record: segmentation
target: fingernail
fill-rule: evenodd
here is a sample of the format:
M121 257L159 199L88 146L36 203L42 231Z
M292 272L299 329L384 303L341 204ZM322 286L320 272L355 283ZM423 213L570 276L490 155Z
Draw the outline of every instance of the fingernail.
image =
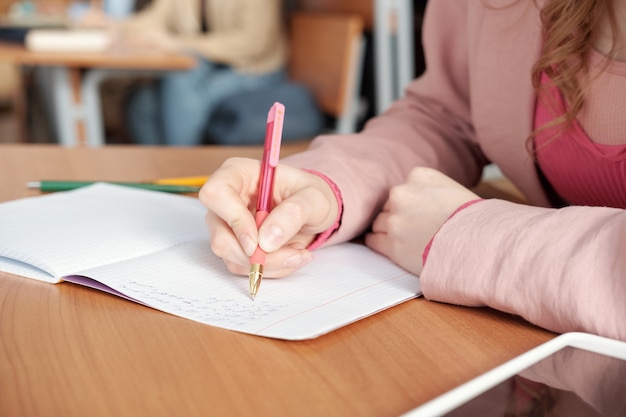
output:
M252 256L256 250L256 246L253 240L248 235L244 234L239 237L239 242L247 256Z
M265 229L259 237L259 243L262 248L268 252L272 252L279 248L278 247L283 238L283 232L279 227L275 226L270 226L269 229Z

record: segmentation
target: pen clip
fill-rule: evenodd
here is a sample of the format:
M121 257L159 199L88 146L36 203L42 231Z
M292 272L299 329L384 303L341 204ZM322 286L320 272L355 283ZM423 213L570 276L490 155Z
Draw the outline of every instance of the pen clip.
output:
M285 106L279 102L275 102L271 108L269 113L267 122L272 124L270 142L270 153L268 162L270 166L275 168L278 164L279 160L284 118Z

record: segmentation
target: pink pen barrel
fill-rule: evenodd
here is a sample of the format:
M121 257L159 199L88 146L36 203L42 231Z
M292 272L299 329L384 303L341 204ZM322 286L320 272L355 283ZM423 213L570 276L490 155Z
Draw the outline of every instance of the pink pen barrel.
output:
M257 204L257 212L262 211L268 212L271 208L273 194L274 174L275 170L270 161L270 150L268 149L271 145L271 141L266 141L261 166L259 182L259 188ZM268 133L273 131L273 122L269 122L267 127Z
M265 264L266 253L258 245L256 249L250 260L250 264ZM257 227L258 229L269 213L268 211L257 211L255 218Z
M273 199L273 189L275 168L278 166L285 108L281 103L275 102L268 113L264 149L258 183L257 208L255 219L257 230L261 225L271 210ZM263 277L263 271L265 262L266 254L258 245L250 260L250 270L249 274L250 288L250 294L253 301Z

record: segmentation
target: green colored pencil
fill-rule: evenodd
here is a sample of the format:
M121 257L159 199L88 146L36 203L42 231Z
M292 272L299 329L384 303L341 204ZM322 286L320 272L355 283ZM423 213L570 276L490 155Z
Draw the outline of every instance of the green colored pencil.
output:
M202 188L198 186L163 184L146 183L138 182L110 182L106 181L106 183L132 187L149 190L173 193L196 193ZM29 188L37 188L43 192L50 192L67 191L94 184L101 181L40 181L36 182L30 182L27 184Z

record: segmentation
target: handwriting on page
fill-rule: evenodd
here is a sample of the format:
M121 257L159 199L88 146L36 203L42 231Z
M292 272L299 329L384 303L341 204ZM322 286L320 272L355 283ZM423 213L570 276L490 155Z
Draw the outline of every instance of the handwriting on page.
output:
M162 309L203 322L207 322L238 325L243 325L255 320L261 320L269 315L280 311L288 306L258 300L253 303L241 303L241 296L237 299L211 296L203 298L187 297L164 291L148 283L131 280L120 285L118 290L125 294L131 295L135 298L149 305L155 305Z
M265 280L263 296L252 301L248 295L248 278L232 274L221 259L213 254L208 240L198 240L176 245L167 250L84 271L80 274L89 277L131 298L159 310L200 322L249 333L294 340L307 338L333 329L338 321L349 322L363 316L355 312L366 308L369 313L388 307L390 297L415 295L419 288L416 278L361 245L347 245L317 252L315 266L308 265L291 277Z

